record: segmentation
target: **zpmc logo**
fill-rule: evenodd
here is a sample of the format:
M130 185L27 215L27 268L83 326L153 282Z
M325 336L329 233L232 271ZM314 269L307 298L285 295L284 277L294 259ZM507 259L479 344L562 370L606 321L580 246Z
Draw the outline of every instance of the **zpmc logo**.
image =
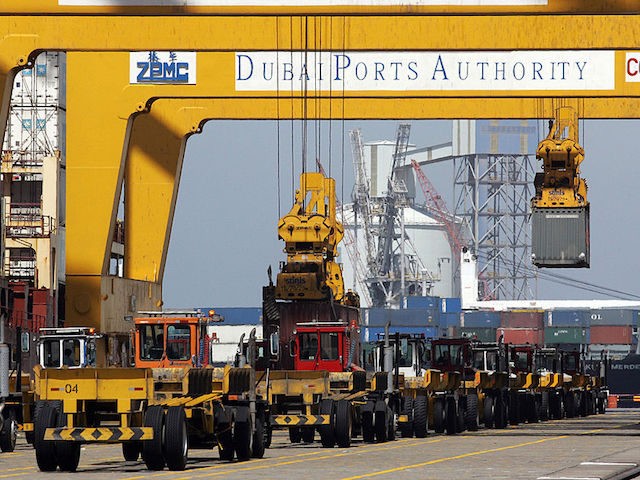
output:
M640 52L626 52L625 73L625 82L640 82Z

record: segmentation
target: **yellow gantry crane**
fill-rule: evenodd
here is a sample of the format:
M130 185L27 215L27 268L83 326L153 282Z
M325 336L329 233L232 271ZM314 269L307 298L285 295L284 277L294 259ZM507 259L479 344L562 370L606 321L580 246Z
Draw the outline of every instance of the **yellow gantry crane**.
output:
M536 158L543 161L543 171L536 174L534 182L535 196L532 200L532 262L539 267L589 267L589 203L587 199L587 185L584 179L580 178L580 165L584 159L584 149L578 142L579 131L577 112L571 107L562 107L556 110L556 119L550 122L549 134L537 147Z

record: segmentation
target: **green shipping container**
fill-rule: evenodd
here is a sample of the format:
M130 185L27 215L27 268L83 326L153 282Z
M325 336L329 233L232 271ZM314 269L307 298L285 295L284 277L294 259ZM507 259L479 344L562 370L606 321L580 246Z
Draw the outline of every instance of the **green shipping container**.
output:
M487 342L496 343L496 328L484 327L461 327L459 330L460 336L464 336L474 338L481 342Z
M588 329L581 327L547 327L544 332L545 344L555 344L559 343L570 344L584 344L588 343Z

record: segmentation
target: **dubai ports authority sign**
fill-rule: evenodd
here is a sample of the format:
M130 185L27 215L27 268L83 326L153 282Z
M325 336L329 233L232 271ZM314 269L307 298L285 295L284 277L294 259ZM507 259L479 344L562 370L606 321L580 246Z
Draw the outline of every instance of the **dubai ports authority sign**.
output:
M325 91L452 91L603 91L615 89L615 51L578 51L574 50L540 51L390 52L287 52L281 51L235 52L235 87L237 91Z

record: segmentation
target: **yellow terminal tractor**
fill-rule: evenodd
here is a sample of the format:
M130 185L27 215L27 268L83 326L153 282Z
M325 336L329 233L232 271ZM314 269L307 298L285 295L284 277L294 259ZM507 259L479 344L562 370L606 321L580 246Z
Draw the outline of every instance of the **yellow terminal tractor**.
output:
M589 203L587 199L587 186L585 180L580 177L580 166L585 154L583 147L578 143L579 132L577 113L570 107L562 107L557 110L555 121L550 121L550 130L548 136L538 144L536 158L543 161L543 172L536 173L534 183L536 196L531 200L532 214L532 263L539 267L589 267L590 259L589 224Z

